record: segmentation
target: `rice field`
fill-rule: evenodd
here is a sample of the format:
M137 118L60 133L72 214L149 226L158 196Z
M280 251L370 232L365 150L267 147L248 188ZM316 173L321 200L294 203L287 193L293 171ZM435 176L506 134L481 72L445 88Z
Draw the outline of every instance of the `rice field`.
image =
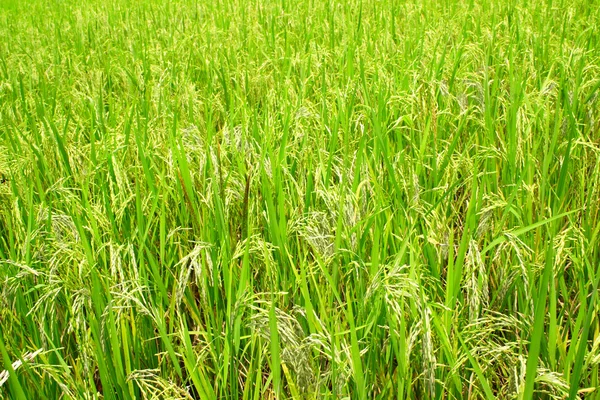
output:
M600 2L593 0L175 0L0 0L0 398L17 399L600 399Z

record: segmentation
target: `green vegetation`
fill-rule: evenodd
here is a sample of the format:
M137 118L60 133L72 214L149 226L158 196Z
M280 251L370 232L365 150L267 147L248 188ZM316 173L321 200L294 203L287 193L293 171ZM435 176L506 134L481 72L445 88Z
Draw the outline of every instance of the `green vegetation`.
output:
M182 0L173 2L153 0L0 0L0 397L19 399L89 398L272 399L446 399L539 398L600 399L600 2L593 0L306 0Z

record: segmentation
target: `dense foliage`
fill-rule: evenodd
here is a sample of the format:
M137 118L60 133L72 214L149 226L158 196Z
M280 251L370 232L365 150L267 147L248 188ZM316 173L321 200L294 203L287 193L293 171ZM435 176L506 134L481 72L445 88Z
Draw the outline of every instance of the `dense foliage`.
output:
M594 0L266 0L138 0L0 0L0 372L0 396L18 399L59 398L339 399L600 398L600 237L600 3Z

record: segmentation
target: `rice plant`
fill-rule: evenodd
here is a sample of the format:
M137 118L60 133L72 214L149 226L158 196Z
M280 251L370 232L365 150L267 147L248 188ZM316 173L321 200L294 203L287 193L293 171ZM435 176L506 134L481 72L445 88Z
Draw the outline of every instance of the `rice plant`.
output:
M139 0L0 0L0 398L21 399L600 399L600 2L593 0L267 0Z

